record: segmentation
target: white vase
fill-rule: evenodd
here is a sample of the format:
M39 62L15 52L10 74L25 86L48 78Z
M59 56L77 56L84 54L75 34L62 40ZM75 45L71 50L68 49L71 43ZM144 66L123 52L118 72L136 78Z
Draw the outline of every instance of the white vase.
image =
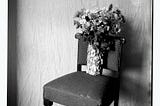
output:
M99 49L94 47L94 45L90 44L88 44L87 55L87 68L86 73L87 73L91 75L99 75L101 72L103 61L102 56L102 52L101 54Z

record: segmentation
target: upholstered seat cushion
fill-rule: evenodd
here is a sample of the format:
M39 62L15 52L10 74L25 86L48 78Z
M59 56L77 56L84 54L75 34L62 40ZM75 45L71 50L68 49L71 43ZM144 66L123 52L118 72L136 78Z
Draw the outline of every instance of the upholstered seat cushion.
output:
M114 87L117 80L117 79L111 77L103 76L94 76L87 74L83 72L77 71L79 72L74 72L61 77L50 82L45 85L43 89L44 89L44 98L48 99L55 102L68 106L99 106L103 102L107 101L107 104L111 103L112 101L115 89L115 87Z

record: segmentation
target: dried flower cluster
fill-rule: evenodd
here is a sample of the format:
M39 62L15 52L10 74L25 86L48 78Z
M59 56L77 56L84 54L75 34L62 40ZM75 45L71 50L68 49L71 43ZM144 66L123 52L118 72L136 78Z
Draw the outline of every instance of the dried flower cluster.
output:
M94 10L81 9L81 10L77 12L74 18L74 25L76 25L76 28L80 30L79 31L76 35L75 37L78 39L83 39L83 40L88 42L96 46L100 46L102 48L108 48L111 42L110 41L109 36L117 36L118 32L119 34L121 30L121 23L124 23L124 17L119 9L113 9L112 3L107 10L106 8L105 8Z

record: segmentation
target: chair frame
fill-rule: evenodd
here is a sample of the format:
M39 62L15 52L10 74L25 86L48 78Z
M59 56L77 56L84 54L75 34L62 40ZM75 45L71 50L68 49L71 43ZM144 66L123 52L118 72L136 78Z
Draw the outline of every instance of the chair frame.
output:
M114 106L118 106L119 102L119 96L120 82L120 75L118 75L117 80L116 84L117 82L116 86L117 90L116 88L116 94L113 101L114 101ZM80 39L78 42L78 52L77 67L77 71L81 71L81 66L84 65L86 64L79 64L79 57L80 59L79 55L80 45ZM45 98L43 98L43 102L44 106L52 106L54 101L51 101ZM122 37L114 37L115 40L120 40L121 50L122 53L123 44L125 43L125 39ZM121 60L120 58L120 63L118 67L118 73L120 73ZM120 57L121 59L122 54L121 52L119 59ZM104 104L100 105L103 106L107 106Z

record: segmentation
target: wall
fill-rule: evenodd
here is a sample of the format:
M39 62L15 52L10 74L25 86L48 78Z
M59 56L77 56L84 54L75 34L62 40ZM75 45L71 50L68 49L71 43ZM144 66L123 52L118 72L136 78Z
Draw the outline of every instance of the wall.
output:
M77 40L73 38L76 30L73 25L73 19L74 13L78 10L82 8L92 8L108 6L111 2L115 6L121 9L126 18L126 25L123 29L123 35L125 35L127 42L124 48L122 65L121 78L120 103L119 101L120 106L150 106L150 91L151 69L151 43L152 39L151 32L151 0L108 0L109 1L103 0L17 0L19 1L10 0L11 7L10 12L11 17L9 17L11 28L10 26L9 43L9 71L8 69L9 77L9 90L8 99L10 104L18 104L18 106L43 106L43 102L42 95L43 91L42 86L47 82L63 75L71 72L76 71L77 45ZM58 104L54 105L58 106Z
M6 97L7 93L7 37L8 39L7 34L7 25L8 9L8 1L4 0L1 0L0 3L0 24L1 22L0 27L0 96L1 94L0 99L0 105L5 106L6 106L7 102L7 95Z

